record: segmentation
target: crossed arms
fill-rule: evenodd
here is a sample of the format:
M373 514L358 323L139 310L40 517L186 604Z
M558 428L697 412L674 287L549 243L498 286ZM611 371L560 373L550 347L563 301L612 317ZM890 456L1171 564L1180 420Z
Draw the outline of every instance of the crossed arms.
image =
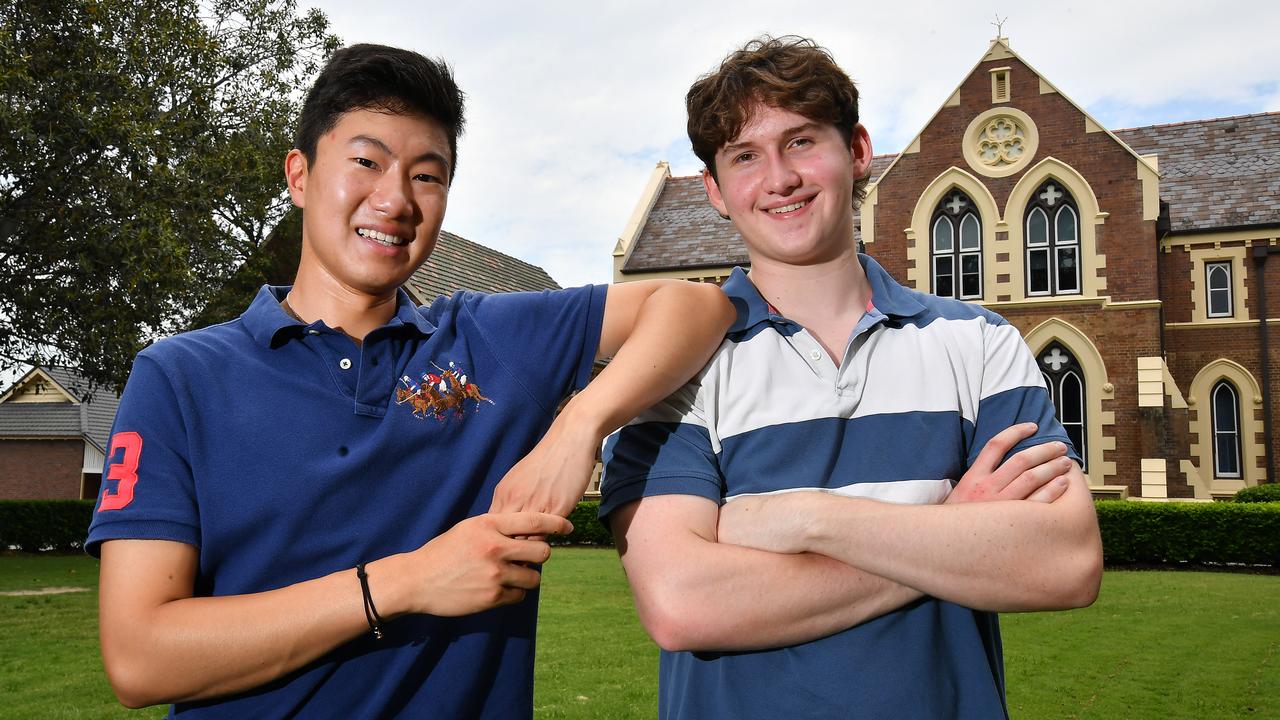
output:
M618 509L611 518L621 557L635 596L640 619L654 640L666 650L751 650L798 644L846 629L928 595L978 609L1000 611L1059 609L1089 605L1096 596L1101 574L1101 546L1090 494L1080 469L1065 456L1065 446L1055 442L1027 448L1000 465L1006 452L1034 432L1034 425L1017 425L994 436L943 505L896 505L811 491L737 498L721 508L709 499L684 495L649 496Z

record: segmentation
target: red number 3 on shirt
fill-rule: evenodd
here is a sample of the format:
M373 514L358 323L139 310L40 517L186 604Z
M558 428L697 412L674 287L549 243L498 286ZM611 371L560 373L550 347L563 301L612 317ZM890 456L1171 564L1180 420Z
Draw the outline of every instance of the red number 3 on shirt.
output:
M114 435L108 457L114 457L117 450L123 449L123 456L120 461L109 465L106 479L118 481L115 491L105 489L98 511L117 510L128 506L134 498L134 488L138 480L137 471L143 441L141 435L136 432L121 432Z

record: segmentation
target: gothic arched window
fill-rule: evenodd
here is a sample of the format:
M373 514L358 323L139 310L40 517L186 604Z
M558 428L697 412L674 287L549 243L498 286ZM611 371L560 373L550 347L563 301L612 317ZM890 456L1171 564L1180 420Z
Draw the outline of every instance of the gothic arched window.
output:
M1086 396L1083 370L1076 359L1064 345L1055 341L1045 348L1037 359L1059 419L1076 451L1084 463L1084 470L1088 471L1086 439L1087 435L1086 412Z
M1081 290L1079 212L1071 195L1057 181L1050 179L1037 190L1027 208L1025 218L1026 292L1028 296L1080 294Z
M980 299L982 295L982 235L980 218L971 199L962 190L954 189L945 195L934 211L931 233L932 288L936 296L964 299Z
M1238 394L1232 383L1224 379L1215 384L1211 393L1211 401L1214 442L1214 473L1216 477L1237 478L1242 477L1240 443L1240 418Z

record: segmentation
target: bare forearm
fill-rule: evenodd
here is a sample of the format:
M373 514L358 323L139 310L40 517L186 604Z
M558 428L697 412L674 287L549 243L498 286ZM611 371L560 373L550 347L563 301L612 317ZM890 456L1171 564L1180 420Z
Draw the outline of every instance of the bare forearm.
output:
M1092 506L1081 477L1079 486L1054 503L1012 501L921 506L894 505L847 498L824 497L809 527L805 547L935 596L977 609L1008 611L1055 609L1088 605L1096 595L1101 569L1100 541Z

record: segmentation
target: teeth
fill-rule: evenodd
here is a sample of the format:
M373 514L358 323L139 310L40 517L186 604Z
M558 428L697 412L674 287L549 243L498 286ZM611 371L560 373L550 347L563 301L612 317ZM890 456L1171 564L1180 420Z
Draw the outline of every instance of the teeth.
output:
M356 232L361 236L375 241L388 246L397 246L407 244L408 241L396 236L365 228L358 228Z
M773 214L781 214L799 209L807 205L807 201L801 201L792 204L777 208L770 209L769 212Z

